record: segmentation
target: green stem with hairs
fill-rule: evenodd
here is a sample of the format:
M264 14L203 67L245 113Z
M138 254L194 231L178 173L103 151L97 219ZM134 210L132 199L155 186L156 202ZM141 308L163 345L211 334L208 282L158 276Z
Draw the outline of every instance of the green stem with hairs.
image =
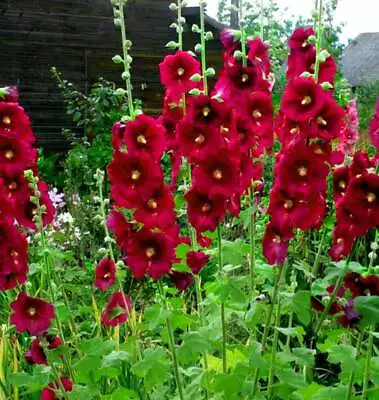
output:
M249 222L249 230L250 252L250 264L249 262L250 270L250 275L251 293L253 296L255 288L255 260L256 228L255 207L255 203L254 188L252 184L249 192L252 211L251 218Z
M239 5L239 23L241 35L241 45L242 59L242 63L243 67L247 67L247 60L246 39L246 33L244 25L243 1L244 0L240 0Z
M280 314L281 310L280 303L280 299L278 299L278 303L277 310L273 327L275 329L273 341L272 346L272 350L270 364L268 380L268 399L271 399L273 395L275 371L275 366L277 351L278 344L279 332L278 328L280 324Z
M323 27L323 0L319 0L318 2L317 19L317 31L316 52L316 56L315 69L314 78L317 82L319 77L320 65L321 61L320 58L320 54L322 45Z
M324 229L320 240L318 249L314 262L312 269L312 279L315 279L317 276L319 270L320 264L320 257L322 252L324 241L326 237L326 229Z
M201 57L202 75L204 90L204 94L207 95L208 93L208 84L207 71L206 58L206 54L205 21L205 0L200 0L200 24L201 46Z
M368 389L369 385L370 373L371 362L373 350L373 335L370 329L369 333L369 337L366 356L364 372L363 383L363 389L362 400L366 400L368 396Z
M177 8L178 7L177 12L178 10L177 17L177 26L178 40L179 50L183 50L183 35L182 16L182 0L178 0Z
M356 372L357 371L353 370L350 375L350 377L348 387L348 391L346 395L346 400L351 400L353 397L353 387L356 374ZM361 347L365 331L363 329L359 335L358 340L356 346L356 360L358 360L361 351Z

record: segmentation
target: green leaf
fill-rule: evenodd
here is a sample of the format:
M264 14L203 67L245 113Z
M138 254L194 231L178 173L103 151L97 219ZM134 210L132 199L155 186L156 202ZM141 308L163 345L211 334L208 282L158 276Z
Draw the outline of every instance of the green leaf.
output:
M302 324L307 325L311 322L311 293L308 291L297 291L292 298L292 302L293 310L299 320Z
M304 328L301 326L295 326L297 327L287 328L276 328L278 331L286 336L291 337L297 337L301 345L303 342L303 337L305 334Z
M119 388L114 392L113 393L111 397L111 400L139 400L140 397L139 396L135 391L125 388Z
M379 323L379 296L361 296L354 299L355 309L362 317L361 321L360 326L365 327L371 324L374 325Z
M300 347L298 348L294 348L293 347L292 352L295 357L295 362L300 365L304 366L313 367L315 362L315 357L316 351L312 349L302 348L304 347Z
M316 393L313 397L312 400L332 400L330 399L337 400L344 400L346 399L347 391L347 387L343 386L338 386L340 387L332 388L323 388Z
M168 311L163 307L159 304L156 304L151 306L144 312L145 322L149 330L153 330L155 329L160 325L164 323L171 313Z
M328 361L335 364L341 364L341 367L344 372L351 372L355 370L358 365L356 358L356 350L353 346L345 344L338 344L340 345L335 345L330 348L328 357Z
M196 361L200 355L206 352L210 352L212 349L211 343L209 341L205 336L198 332L193 332L184 336L183 341L178 351L178 357L183 363L196 362Z
M316 383L313 383L308 386L300 389L293 393L295 399L298 400L313 400L315 394L322 388L324 388L322 386Z
M130 353L123 351L114 351L104 357L102 363L101 368L118 367L120 367L123 363L131 361L132 357Z

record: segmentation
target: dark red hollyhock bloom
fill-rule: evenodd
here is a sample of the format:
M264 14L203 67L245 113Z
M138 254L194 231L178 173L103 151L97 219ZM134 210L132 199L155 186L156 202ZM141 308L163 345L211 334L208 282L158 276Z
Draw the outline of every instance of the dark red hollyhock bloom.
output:
M241 114L237 112L233 112L231 126L232 131L234 132L234 137L231 139L235 138L236 145L238 146L240 152L248 154L251 151L255 150L257 143L257 138L253 129L253 125L251 121L248 117Z
M337 224L333 232L333 242L331 247L329 251L331 258L335 261L342 260L340 259L349 255L352 249L355 242L356 238L357 237L353 236L342 227Z
M36 160L37 154L36 150L32 148L30 143L8 133L4 134L0 134L0 153L1 175L4 176L13 176L22 172L30 166Z
M46 365L48 364L46 355L42 346L39 338L37 338L32 341L31 347L23 354L25 358L29 364L39 364ZM61 346L63 343L62 339L58 336L51 335L47 335L43 338L46 340L48 349L51 350L55 349Z
M264 80L262 70L257 66L253 64L249 63L251 65L243 66L238 62L231 59L229 63L225 66L224 73L228 83L231 87L232 93L236 95L245 95L252 92L259 90L268 90L268 83ZM238 100L242 100L241 98Z
M353 328L358 325L361 319L361 315L354 310L354 302L353 300L349 300L344 306L342 312L343 310L343 314L338 318L338 321L343 327L348 328Z
M27 331L32 335L39 335L47 331L51 325L51 321L55 318L55 311L53 305L39 298L28 296L25 292L21 292L18 296L16 300L11 303L12 313L10 319L11 323L15 325L17 332L23 332Z
M177 126L177 135L180 147L181 154L188 158L191 162L195 163L205 159L209 156L217 153L220 147L220 141L221 137L220 130L214 126L205 126L184 118Z
M13 211L10 199L9 199L6 187L0 177L0 224L2 221L7 222L13 222Z
M268 45L263 42L259 37L253 38L255 39L248 40L247 44L249 49L248 54L248 59L254 64L260 67L267 76L270 72L271 66L268 49Z
M111 287L114 283L116 279L116 268L115 263L112 259L108 258L103 258L99 263L96 268L95 274L96 276L95 282L95 286L102 291L105 291Z
M379 150L379 99L376 106L376 111L374 116L371 122L370 121L369 131L369 135L372 143L378 152Z
M24 171L14 175L8 175L1 178L3 182L8 198L13 207L17 206L18 203L25 201L25 199L30 197L30 193L29 184L28 180L24 176Z
M153 232L145 228L143 228L132 236L127 247L127 257L126 261L134 276L138 279L140 279L147 275L157 280L171 270L172 263L175 258L175 248L176 244L172 237L162 232Z
M336 205L336 210L337 224L341 232L345 232L345 235L350 235L353 237L363 236L367 234L371 226L372 221L365 220L359 217L354 211L347 203L344 199L340 199Z
M313 28L309 26L307 27L298 27L293 33L289 39L288 44L291 50L299 51L302 52L306 52L310 50L310 49L314 47L308 40L310 36L315 36L315 33Z
M349 167L347 166L343 166L336 168L333 173L333 197L335 201L339 200L342 196L343 197L347 189L349 182L350 177L349 176Z
M313 78L297 77L288 83L282 96L281 111L283 113L289 118L296 121L306 121L316 116L323 106L325 101L326 95L323 89L315 82Z
M281 155L280 159L275 168L275 173L278 178L278 183L280 187L286 189L289 194L299 199L308 199L316 193L325 191L327 186L326 179L329 170L328 167L321 157L317 157L312 149L303 142L299 142L287 149L287 151Z
M58 400L60 397L57 395L60 391L62 386L63 387L65 392L71 392L73 389L73 385L72 381L68 378L66 377L62 377L59 384L57 381L55 381L49 384L47 388L42 389L41 396L41 400Z
M289 225L294 228L298 228L304 231L311 229L319 225L325 214L325 200L321 194L317 193L307 201L302 201L290 196L286 191L275 186L270 195L270 203L267 212L272 216L272 220L283 229Z
M226 197L230 197L239 190L239 160L235 158L228 151L222 150L215 155L212 155L195 167L193 171L193 183L200 191L209 193L210 197L220 195Z
M163 115L164 115L178 122L179 121L184 117L184 109L183 104L174 97L171 93L166 91L163 102ZM191 97L190 96L186 96L186 107L188 108L191 101Z
M178 51L173 55L169 55L165 57L162 63L159 63L161 82L170 93L180 98L181 95L198 86L198 83L191 80L190 78L195 74L200 74L200 64L194 57L187 52L183 51Z
M309 138L309 146L315 155L317 157L323 161L329 164L331 164L332 152L333 152L332 147L330 141L318 138Z
M209 256L204 253L200 251L191 251L187 253L186 258L187 264L188 266L191 270L193 274L199 274L203 267L207 264L209 260Z
M312 47L304 54L297 52L291 53L288 59L287 79L289 80L301 75L305 72L307 72L311 74L315 74L316 54L316 49ZM333 57L329 56L325 62L320 63L320 66L318 78L318 82L328 82L333 83L337 69L336 63Z
M117 205L126 208L133 208L139 203L139 199L149 199L155 189L161 185L162 179L162 174L160 165L156 162L148 155L143 153L138 155L116 152L113 157L112 161L108 167L109 178L112 185L111 194Z
M246 101L246 113L251 119L252 124L255 134L260 134L266 132L272 132L273 118L273 108L272 99L270 95L266 93L262 92L255 92L248 97Z
M17 87L15 86L8 86L10 87L6 87L5 89L7 93L5 96L5 102L16 103L20 102L19 101L19 92Z
M127 243L131 234L133 230L132 224L127 221L123 213L119 211L112 210L108 218L107 223L109 228L113 233L116 239L118 245L125 253L126 249Z
M141 203L136 208L134 215L135 220L143 224L147 228L157 228L164 229L174 224L176 217L174 210L175 205L173 196L167 185L162 184L162 186L156 189L148 200L139 202Z
M324 105L314 118L311 125L312 136L327 140L332 140L338 137L342 129L343 123L344 112L342 108L338 105L334 99L330 97L326 97Z
M165 151L176 150L177 146L178 148L178 143L177 139L176 132L178 121L178 120L174 118L167 114L163 114L158 118L157 122L161 125L164 130L165 136Z
M218 100L202 94L201 95L192 97L187 116L188 120L197 123L207 125L207 126L212 125L218 128L222 123L224 119L227 112L226 105Z
M286 147L293 144L300 140L300 138L304 138L307 137L309 130L309 126L308 122L303 122L295 121L287 117L280 111L275 120L275 124L274 129L277 136L283 146Z
M125 135L125 128L126 124L121 121L119 121L114 124L112 128L112 145L114 150L119 151L123 145L125 145L124 137Z
M215 230L219 222L224 220L226 212L226 201L224 196L214 196L211 198L207 193L207 191L200 191L197 187L193 187L184 196L187 203L187 207L188 219L192 226L194 226L197 231L202 232Z
M3 134L18 140L23 140L31 143L35 141L35 137L32 132L30 121L23 108L16 103L4 102L0 102L0 134L3 135Z
M22 199L19 204L14 204L14 215L16 220L22 227L27 228L34 230L36 229L36 225L34 221L34 217L38 214L38 210L36 205L30 199L30 197L25 197L27 198ZM39 199L41 207L45 207L42 211L42 220L44 226L51 224L54 219L55 215L55 209L51 200L48 193L48 187L46 183L40 180L38 183L38 188L41 194L40 201ZM33 196L33 192L29 191L29 196Z
M153 159L160 159L164 149L164 129L159 125L155 119L146 115L142 114L137 116L135 120L128 122L125 127L124 136L124 140L127 147L127 152L134 154L148 153Z
M101 321L103 325L108 326L114 326L122 324L128 319L132 306L130 298L125 294L119 291L112 294L101 316Z
M367 220L372 226L379 225L379 176L375 174L368 174L366 173L362 175L351 179L344 198L346 205L352 210L353 214L362 219L362 225Z
M284 229L275 225L274 222L270 222L266 227L262 243L263 247L263 254L271 265L281 265L284 263L288 253L289 240L293 238L294 236L293 232L288 228Z
M193 283L193 278L192 274L184 272L172 271L171 270L170 277L171 280L178 290L183 292L187 290Z
M356 177L361 175L366 172L370 169L375 167L375 165L373 161L369 159L368 154L362 151L358 151L354 153L353 160L350 166L350 177Z
M234 31L230 29L224 29L220 34L220 40L223 46L226 51L225 57L228 58L233 55L234 51L240 48L241 44L236 35L235 34L239 31Z

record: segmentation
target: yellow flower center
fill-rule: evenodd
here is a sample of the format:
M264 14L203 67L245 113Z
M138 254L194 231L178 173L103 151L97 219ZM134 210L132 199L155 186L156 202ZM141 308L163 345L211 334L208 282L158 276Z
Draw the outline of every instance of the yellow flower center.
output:
M11 118L8 116L4 116L2 121L4 125L10 125L11 123Z
M370 204L371 203L375 202L377 198L375 193L370 192L369 194L368 192L367 199Z
M252 114L255 119L257 119L261 117L262 117L262 116L261 112L257 109L255 110L254 110Z
M137 138L137 142L140 144L146 145L147 143L147 141L144 135L139 135Z
M5 158L9 160L12 160L13 159L15 155L13 151L11 150L9 150L5 152Z
M327 122L323 117L319 116L317 119L317 121L318 125L327 126Z
M213 177L217 180L221 180L223 176L222 171L220 169L216 169L213 173Z
M195 142L195 143L200 144L204 143L205 142L205 138L204 135L200 134L200 135L196 137Z
M211 204L208 202L207 202L201 207L203 208L201 209L203 213L204 211L204 213L210 211L211 209Z
M280 236L276 235L273 239L273 242L276 243L280 243L281 241L281 240Z
M28 314L32 317L36 315L37 311L35 307L29 307L27 313L28 311Z
M243 83L247 82L249 79L249 75L245 73L243 74L241 79Z
M301 102L302 105L308 105L312 103L312 98L309 96L305 96Z
M154 199L150 199L147 203L148 207L154 209L156 209L158 206L157 202Z
M285 201L284 206L285 209L290 209L292 208L294 204L292 200L289 199Z
M141 174L142 173L138 170L133 170L131 176L132 180L136 181L140 178Z
M341 189L345 189L346 187L346 183L342 180L340 181L339 181L338 185Z
M183 76L185 72L184 68L180 67L180 69L179 67L177 71L178 75L179 76Z
M211 111L209 107L204 107L202 111L203 112L203 116L206 117L209 115L210 111Z
M298 167L298 172L301 177L305 177L307 175L308 171L308 169L306 167L302 166L299 169Z
M146 249L145 253L147 257L151 259L155 254L156 253L154 248L152 247L150 247Z

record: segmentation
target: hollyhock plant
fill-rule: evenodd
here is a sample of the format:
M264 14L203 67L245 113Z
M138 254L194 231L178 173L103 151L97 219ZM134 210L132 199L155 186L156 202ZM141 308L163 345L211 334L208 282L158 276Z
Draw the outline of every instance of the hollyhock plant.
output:
M378 100L376 105L376 109L375 114L371 122L370 121L369 132L370 139L377 152L379 152L379 100Z
M315 36L315 32L313 27L298 27L293 33L289 39L288 43L290 50L298 52L305 53L312 49L313 47L309 40L310 37Z
M102 291L105 291L111 287L115 283L116 277L116 268L115 263L112 259L108 258L103 258L99 263L96 268L95 273L96 276L95 281L95 286Z
M209 256L204 253L200 251L189 251L186 256L186 261L188 266L191 270L194 275L199 274L200 272L208 262L209 260Z
M225 104L219 100L210 97L206 95L201 94L198 96L193 96L190 105L186 119L207 126L207 127L211 125L217 128L220 126L225 118L227 112L227 108Z
M71 380L67 377L61 377L60 380L60 384L56 381L50 383L47 388L42 389L41 396L41 400L58 400L59 398L58 396L58 392L63 388L65 392L71 392L73 389L73 384Z
M249 50L247 56L250 61L254 64L261 68L261 69L267 76L270 72L271 66L268 48L270 47L259 38L257 36L256 38L248 40L247 45Z
M342 166L337 168L336 168L333 173L333 197L336 202L345 194L347 188L349 183L350 175L349 167L347 166Z
M201 73L199 62L191 55L187 52L183 51L178 51L173 55L167 55L159 67L161 79L161 83L165 86L169 93L179 100L182 95L199 86L199 84L191 79L193 75Z
M346 110L343 127L340 133L339 141L338 145L338 149L344 153L353 151L353 148L359 140L359 127L358 108L357 99L354 99L346 106Z
M294 237L292 230L288 227L283 228L276 226L272 221L266 226L266 230L262 241L263 249L263 253L266 258L270 264L275 265L281 265L284 263L288 253L289 240Z
M116 326L124 323L128 319L130 311L132 310L132 306L130 298L125 294L119 291L112 294L101 316L101 320L102 324L108 327Z
M4 102L0 102L0 135L5 135L13 138L32 143L35 141L35 137L32 132L31 127L30 121L23 108L16 103Z
M38 364L47 365L48 363L46 355L40 339L38 337L32 341L30 348L24 354L25 358L29 364ZM62 340L59 336L47 335L43 338L47 343L47 349L50 350L56 349L64 344Z
M193 278L192 274L184 272L172 271L171 270L170 277L170 278L173 283L179 291L183 292L187 290L193 283Z
M12 313L10 319L11 323L15 325L18 332L23 332L27 331L32 335L39 335L44 333L49 329L51 322L55 317L55 311L53 305L39 298L28 296L25 292L21 292L18 296L16 300L11 303Z

